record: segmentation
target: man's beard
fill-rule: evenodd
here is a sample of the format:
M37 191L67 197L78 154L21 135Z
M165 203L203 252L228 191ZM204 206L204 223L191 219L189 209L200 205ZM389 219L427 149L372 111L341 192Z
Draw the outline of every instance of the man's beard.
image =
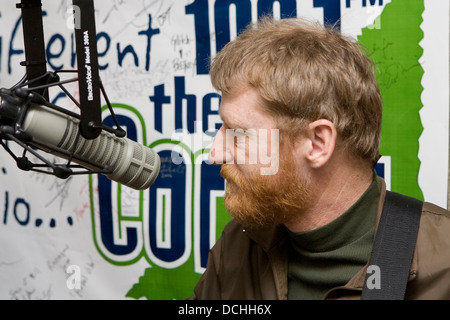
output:
M257 226L283 224L287 223L298 217L299 212L309 200L310 196L309 184L305 178L299 176L296 170L293 157L291 153L286 159L280 159L280 167L276 175L261 175L259 171L255 171L250 174L242 173L230 164L223 164L221 170L221 174L227 181L224 201L226 209L233 218L244 226Z

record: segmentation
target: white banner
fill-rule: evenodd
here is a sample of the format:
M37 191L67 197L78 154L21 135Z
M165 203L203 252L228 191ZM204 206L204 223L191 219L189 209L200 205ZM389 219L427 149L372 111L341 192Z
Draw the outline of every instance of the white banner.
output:
M208 253L229 218L223 206L224 181L219 175L219 167L206 164L205 159L214 134L221 124L218 114L220 96L211 86L207 72L208 59L250 22L272 11L275 18L298 16L338 25L342 32L356 38L366 46L377 67L377 75L384 100L382 157L376 171L386 179L390 189L447 207L449 112L449 1L423 0L277 0L142 0L94 0L100 77L120 123L127 131L128 137L158 152L161 158L161 170L157 180L148 190L138 191L119 185L100 175L72 176L65 180L41 173L21 171L8 153L0 149L0 299L183 299L189 296L205 267ZM76 70L77 66L71 1L42 0L47 70ZM10 88L23 77L26 69L19 64L25 59L21 15L14 1L2 1L0 7L0 88ZM50 102L76 112L77 108L62 90L53 87L50 91ZM76 99L80 93L75 82L66 86ZM103 108L104 123L112 127L113 123L107 109ZM22 148L9 140L6 144L20 156ZM176 162L172 150L181 161ZM63 75L74 78L76 74Z

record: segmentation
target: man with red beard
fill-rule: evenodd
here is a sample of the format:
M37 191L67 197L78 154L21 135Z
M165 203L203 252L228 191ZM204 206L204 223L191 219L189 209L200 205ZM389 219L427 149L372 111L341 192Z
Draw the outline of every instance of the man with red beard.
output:
M333 29L298 19L271 20L266 18L251 26L223 48L212 61L210 72L213 85L222 95L220 114L223 124L215 138L209 157L211 163L222 165L221 174L226 180L225 205L233 219L225 228L221 237L210 253L206 270L195 289L193 299L360 299L386 194L385 182L375 174L374 167L379 158L382 111L382 99L373 71L374 66L357 43ZM448 211L424 202L414 255L409 272L410 276L405 299L450 299L450 215ZM261 160L270 153L270 163ZM434 241L427 236L433 232ZM381 288L386 285L381 278Z

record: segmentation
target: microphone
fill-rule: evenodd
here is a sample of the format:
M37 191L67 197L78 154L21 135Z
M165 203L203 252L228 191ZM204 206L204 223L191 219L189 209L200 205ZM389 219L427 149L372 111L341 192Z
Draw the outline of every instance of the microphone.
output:
M38 149L76 163L87 169L94 170L105 168L101 173L112 180L136 190L143 190L149 188L154 182L159 173L160 167L160 157L155 151L125 137L120 137L103 129L95 139L85 139L79 132L80 119L76 115L61 111L39 103L27 103L25 107L16 102L16 97L7 97L3 96L1 100L0 113L0 134L9 133L9 137L14 136L14 140L19 143L28 144ZM21 113L23 118L19 131L8 123L8 119L19 118ZM60 177L68 177L72 172L64 171ZM25 163L24 170L29 170ZM18 160L19 169L21 167Z
M146 189L155 181L160 169L160 158L156 152L125 137L125 131L121 129L100 79L98 69L98 58L95 23L95 13L93 0L73 0L74 7L84 14L75 17L79 25L74 29L78 69L74 70L57 70L53 72L47 72L41 4L41 0L22 0L16 7L21 9L26 61L19 63L26 68L26 74L21 81L10 89L0 88L0 144L15 160L19 168L27 171L31 170L54 175L63 179L75 174L90 173L100 173L112 180L136 190ZM80 110L79 115L49 102L49 90L53 87L59 87ZM101 95L103 95L116 125L116 130L101 123ZM52 154L68 161L65 165L53 163L41 155L36 149ZM75 99L63 85L74 81L78 82L79 100ZM16 156L5 141L13 141L24 149L22 156ZM60 81L59 75L63 73L76 73L76 77ZM33 163L25 156L27 152L33 154L42 163ZM74 167L82 170L73 171Z

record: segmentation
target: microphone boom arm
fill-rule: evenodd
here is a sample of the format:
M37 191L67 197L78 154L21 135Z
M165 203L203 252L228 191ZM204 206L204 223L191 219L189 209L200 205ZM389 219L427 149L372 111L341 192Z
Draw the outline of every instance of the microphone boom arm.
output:
M78 103L67 91L63 90L80 109L80 133L86 139L96 139L102 130L101 115L101 97L104 97L117 127L117 134L122 137L126 135L125 131L121 129L112 109L99 76L95 15L94 4L93 0L72 0L73 6L78 9L73 11L75 20L74 28L77 62L77 71L62 70L58 72L78 72L77 78L80 95ZM46 63L42 6L42 0L21 0L21 3L16 4L17 8L21 9L26 61L21 61L21 65L26 67L26 77L28 81L29 89L43 96L47 101L49 100L48 85L56 81L52 73L47 72Z
M21 3L16 4L16 8L21 9L23 34L24 38L25 56L26 60L20 63L21 65L26 67L26 72L28 79L38 79L37 85L45 84L46 82L45 78L41 78L41 76L46 74L46 64L47 62L45 54L45 48L42 13L42 5L41 0L21 0ZM44 96L48 101L48 92L36 89L36 92Z

